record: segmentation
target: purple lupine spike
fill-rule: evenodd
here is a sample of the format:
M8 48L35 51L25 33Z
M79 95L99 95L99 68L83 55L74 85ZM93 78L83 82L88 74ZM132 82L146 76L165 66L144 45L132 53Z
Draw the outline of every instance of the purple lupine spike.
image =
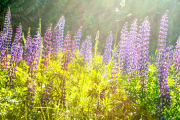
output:
M87 40L83 41L83 42L81 46L81 49L79 55L80 57L84 57L86 51L85 50L85 49L87 45L85 44L87 44ZM87 39L87 38L86 37L86 39Z
M92 62L91 58L92 60L92 47L91 36L88 36L87 39L87 44L86 53L83 59L84 59L84 61L88 63L90 65Z
M129 37L127 43L127 55L128 53L127 62L127 70L129 78L133 78L134 74L137 69L138 58L137 49L137 31L138 29L137 20L136 18L133 22L133 23L130 28Z
M27 36L26 42L25 45L24 58L23 58L26 62L28 66L29 58L28 60L29 54L28 56L29 52L29 49L31 45L32 41L32 36L31 38L30 31Z
M91 58L92 60L92 47L91 36L87 36L86 40L82 43L82 45L81 50L79 56L82 57L83 57L84 62L86 62L90 65L92 62Z
M111 79L110 83L111 81L111 85L110 89L112 94L116 93L116 89L117 87L116 83L118 76L119 67L118 60L116 59L114 59L113 64L114 65L112 69L111 75ZM118 55L117 54L117 56L118 56Z
M8 8L8 11L5 17L4 25L3 30L4 39L3 43L4 42L3 47L5 50L8 46L8 43L11 43L12 31L11 22L10 24L11 15L10 8ZM9 41L8 38L8 37L10 37Z
M8 37L7 40L7 55L10 54L11 50L11 42L13 31L11 24L9 28L9 33L7 37Z
M113 38L112 34L112 30L107 38L106 43L106 44L103 56L103 63L107 65L108 63L109 65L109 61L111 60L111 50Z
M51 47L51 41L52 37L51 39L52 35L52 25L51 23L45 33L43 43L42 60L43 58L42 63L43 65L47 67L48 67L49 59L49 54L51 49L50 45Z
M156 114L157 116L161 116L163 118L164 116L162 115L165 108L165 106L171 106L171 100L169 92L169 87L167 81L169 66L167 55L159 64L158 69L159 75L159 79L160 93L161 91L160 98L160 102L161 103L157 104L156 108L157 106Z
M81 26L75 34L75 35L72 41L72 58L74 58L74 54L75 50L78 51L79 51L79 48L81 36L82 26Z
M13 44L12 42L11 55L11 61L15 61L15 63L19 62L20 54L21 50L20 52L21 47L20 40L22 36L22 28L21 23L20 23L16 30L15 38Z
M62 68L63 70L67 70L68 64L70 62L71 56L71 47L70 49L71 43L71 38L70 33L71 32L67 31L67 35L65 37L63 51L63 55L64 53L62 60L63 58L62 65L63 63Z
M138 62L138 69L140 78L141 90L142 94L145 94L143 93L145 90L144 91L145 87L145 86L147 82L148 67L149 63L149 44L150 28L150 23L148 19L148 18L147 16L140 27L139 26L140 30L139 37L137 45L138 51L137 51L139 55Z
M119 62L120 66L121 76L125 76L126 74L126 68L127 64L126 66L127 61L126 63L127 59L127 49L126 51L127 47L128 42L127 44L128 38L128 30L127 26L128 28L128 24L127 21L123 27L122 31L121 32L120 40L119 49L120 47L119 52L120 59Z
M63 40L64 35L63 37L65 23L65 17L63 16L61 16L61 20L62 22L59 27L60 27L61 32L60 35L60 49L62 52L63 48L63 42L64 38Z
M75 34L75 46L76 50L78 50L79 52L80 40L82 35L81 30L82 32L82 25Z
M36 35L34 37L36 40L37 47L36 56L34 56L38 59L39 59L40 55L41 55L40 50L41 52L41 39L40 28L38 28L36 32ZM39 62L36 63L39 64ZM50 47L50 42L49 45ZM52 35L51 33L50 35ZM49 39L51 39L50 37ZM51 32L52 34L52 31ZM40 60L38 60L38 61L39 61Z
M20 40L22 36L22 27L20 23L16 30L16 33L14 41L12 44L11 52L11 56L10 61L9 68L8 72L9 71L7 74L9 79L8 82L9 80L9 86L12 86L13 80L14 79L16 75L15 71L17 71L16 68L17 64L19 61L21 54L20 56L21 52L21 47Z
M53 59L56 59L56 57L58 53L58 52L62 52L63 48L63 34L64 30L65 20L64 16L61 16L61 17L55 27L53 33L52 48L52 55Z
M70 33L68 30L67 33L65 37L63 50L62 65L62 70L63 70L67 71L68 65L70 61L71 57L71 47L70 49L71 43L71 38ZM66 87L65 80L65 76L62 80L61 89L62 87L60 101L63 107L65 107L66 95L66 90L65 85Z
M7 64L8 60L9 62L7 55L10 54L11 44L11 40L13 32L13 31L10 20L11 19L11 15L10 8L8 8L8 11L5 17L4 25L3 30L1 33L0 38L0 68L6 68L6 70L8 65Z
M37 68L38 63L39 65L39 60L41 48L41 41L40 28L38 28L36 32L37 35L35 35L33 40L34 40L36 51L34 56L34 60L33 73L33 77L36 78L36 75L34 75L38 72L36 72Z
M169 20L168 13L170 11L167 10L162 17L160 25L159 37L158 42L157 50L156 61L156 65L158 66L163 58L165 56L163 56L165 51L167 50L165 50L166 44L167 35L168 27L168 18Z
M59 32L58 31L54 31L53 34L52 41L52 45L51 49L52 47L51 54L51 59L56 60L57 58L57 57L59 46L58 47L59 41L57 39L59 36Z
M172 66L173 64L173 53L174 51L173 50L174 46L172 45L170 45L166 47L166 51L164 57L166 58L168 65L168 66Z
M29 41L28 54L27 65L29 66L29 70L28 71L29 75L31 78L35 78L36 76L35 77L37 66L39 63L40 47L41 41L40 30L38 27L37 33L36 31L37 35L35 35L33 39Z
M63 47L64 46L63 43L64 38L63 40L64 35L63 37L65 23L65 17L63 16L62 15L57 25L58 34L57 32L58 36L57 38L59 43L58 45L59 47L59 51L61 51L62 53Z
M174 56L174 60L175 74L174 73L175 79L175 86L177 89L180 83L180 73L179 75L180 71L180 35L179 38L178 38L176 43Z
M18 50L19 56L19 60L23 60L23 47L21 43L20 42Z
M171 101L169 92L169 88L167 82L168 72L170 63L169 58L170 55L168 55L172 53L170 52L166 52L166 44L167 34L168 28L167 30L168 24L168 9L163 16L162 15L160 31L159 40L157 51L156 64L158 69L159 75L159 83L161 95L160 96L160 101L157 105L156 108L157 106L156 115L159 116L160 114L163 119L164 117L163 112L165 108L163 107L168 106L170 106Z

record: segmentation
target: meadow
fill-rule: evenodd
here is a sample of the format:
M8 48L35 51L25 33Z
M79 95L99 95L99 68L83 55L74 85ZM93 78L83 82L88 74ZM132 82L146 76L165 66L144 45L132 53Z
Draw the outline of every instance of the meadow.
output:
M95 41L93 46L91 36L87 36L85 40L81 39L83 26L81 25L73 37L69 31L64 34L65 17L61 16L54 29L51 23L43 36L41 33L41 23L37 29L36 35L31 36L30 30L25 38L21 22L14 33L11 24L11 12L9 8L5 17L3 31L0 32L0 119L7 120L43 120L100 120L165 120L180 119L179 85L180 55L180 38L178 38L176 46L167 46L168 16L169 11L163 12L160 24L157 49L155 55L149 56L149 47L150 25L149 19L147 16L141 24L135 19L131 25L126 22L120 32L120 36L118 44L113 44L113 31L110 31L107 37L103 55L98 53L99 35L101 31L97 31Z

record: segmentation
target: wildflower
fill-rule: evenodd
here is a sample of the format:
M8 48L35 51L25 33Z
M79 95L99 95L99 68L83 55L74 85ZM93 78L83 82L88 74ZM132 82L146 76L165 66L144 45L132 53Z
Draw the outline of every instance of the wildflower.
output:
M79 51L80 41L82 35L81 31L82 33L82 25L75 34L75 47L77 51Z
M62 52L63 46L63 34L64 30L65 20L64 16L61 16L61 17L55 27L53 32L52 45L52 50L51 51L53 60L54 59L56 59L56 57L58 53L58 52Z
M19 55L23 52L21 52L22 48L21 50L21 46L20 42L19 42L22 36L22 27L20 23L16 30L16 33L14 41L12 44L11 53L11 57L9 62L10 62L7 75L8 75L9 80L8 80L10 87L13 82L13 78L14 79L16 75L15 71L17 71L16 68L17 64L19 61L20 56L22 55Z
M84 62L86 62L90 65L92 62L91 58L92 60L92 47L91 36L87 36L86 40L82 43L82 45L81 50L79 56L82 57L83 57Z
M119 49L120 47L119 52L119 59L120 57L119 62L120 66L119 64L120 68L121 72L120 71L121 75L121 76L125 76L126 72L126 68L127 64L126 65L127 59L127 49L126 51L127 47L128 43L127 44L128 38L128 30L127 26L128 28L128 24L127 21L123 27L122 31L121 32L120 40Z
M126 48L127 52L127 56L128 54L127 59L127 64L126 62L127 66L127 71L129 79L133 78L136 70L137 70L138 59L137 48L137 32L138 28L137 24L137 20L136 18L133 22L133 23L130 28L129 37L127 43L127 50Z
M5 17L4 25L3 30L0 34L0 68L6 68L6 70L8 66L7 62L9 61L7 56L8 56L9 53L10 55L11 46L11 42L13 31L10 20L11 19L11 15L10 8L8 8L8 11Z
M71 56L71 47L70 49L71 43L71 38L70 33L71 32L67 31L67 35L65 37L63 51L63 56L62 60L63 58L62 64L62 68L63 70L67 70L68 64L70 62Z
M158 66L162 60L164 56L163 56L166 50L165 51L166 43L167 36L168 26L168 18L169 20L168 16L168 12L170 11L167 10L162 17L160 25L159 37L158 42L157 52L156 59L156 66Z
M177 89L180 82L180 77L179 79L180 75L179 72L180 74L180 36L177 40L175 48L174 59L175 75L174 73L175 79L175 85Z
M103 63L107 65L111 59L111 50L113 38L112 34L112 30L107 38L106 43L106 44L103 56Z
M161 91L160 97L160 101L158 102L156 108L157 106L156 115L159 116L159 114L162 118L163 120L164 118L164 112L165 106L170 106L171 100L169 92L169 89L167 81L168 73L170 62L170 56L171 52L166 52L166 41L168 22L168 12L167 10L163 16L162 15L160 31L158 49L157 47L158 52L157 53L156 64L158 69L159 75L159 79L160 93Z
M28 32L28 33L25 45L24 56L23 57L25 58L23 58L27 63L28 65L29 58L28 60L28 55L30 51L29 48L30 47L32 42L32 38L30 34L30 32Z
M30 38L28 50L28 55L27 64L29 67L29 68L28 72L31 78L35 78L36 76L35 77L37 66L39 63L40 47L39 45L41 44L40 30L38 27L37 33L36 31L37 35L36 34L32 40L30 39L32 38Z
M48 67L49 59L49 54L51 49L50 45L51 47L51 41L52 37L51 39L52 35L52 25L51 23L45 33L44 38L42 55L42 60L43 58L42 63L42 68L43 66Z
M138 51L137 51L139 55L138 60L138 70L140 78L141 90L142 94L144 94L143 92L145 91L145 87L147 83L148 66L149 64L149 44L150 28L150 24L147 16L142 24L143 25L138 28L140 28L140 32L137 46L138 50L137 48Z

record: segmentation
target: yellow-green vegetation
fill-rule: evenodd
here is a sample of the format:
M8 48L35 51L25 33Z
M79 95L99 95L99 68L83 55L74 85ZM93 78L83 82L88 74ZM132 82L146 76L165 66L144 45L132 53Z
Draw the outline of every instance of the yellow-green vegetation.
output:
M149 68L151 69L150 73L147 96L145 103L142 104L138 96L140 86L139 83L138 77L131 83L127 81L126 77L122 78L118 72L118 81L115 82L116 87L116 92L113 91L111 81L112 83L111 74L112 68L113 66L111 62L107 65L102 64L102 56L98 55L91 60L93 61L91 66L83 62L82 58L78 57L78 55L76 52L75 58L70 62L66 71L61 69L61 62L62 54L60 54L57 60L49 60L49 66L45 69L41 69L40 65L38 65L36 76L34 79L30 78L28 72L27 74L28 67L23 61L19 61L16 73L17 75L14 81L14 86L11 88L5 86L7 69L0 69L1 78L0 85L0 119L18 119L16 120L24 119L62 119L66 120L75 119L122 119L122 120L129 119L147 119L151 120L155 118L154 113L149 110L155 110L155 104L149 103L147 102L152 102L158 93L154 94L153 90L158 89L155 84L156 78L151 76L155 72L155 68L152 66ZM63 94L66 98L64 100L65 104L63 107L63 102L61 98ZM34 88L35 92L29 91ZM65 80L65 83L63 87L63 80ZM48 88L50 84L52 88ZM43 98L43 94L47 98ZM30 95L31 92L31 97L27 97ZM171 85L171 80L169 84ZM63 90L65 94L62 92ZM171 93L172 95L175 93Z

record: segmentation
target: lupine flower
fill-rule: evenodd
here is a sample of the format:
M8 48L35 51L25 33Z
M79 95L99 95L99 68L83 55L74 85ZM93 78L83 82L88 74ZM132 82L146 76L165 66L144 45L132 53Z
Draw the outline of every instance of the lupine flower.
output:
M158 42L157 52L156 59L156 66L158 66L162 60L164 56L163 56L166 50L165 51L166 43L167 36L168 26L168 18L169 20L168 16L168 12L170 11L167 10L162 17L160 25L159 37Z
M61 16L62 24L60 24L61 33L60 36L60 41L61 39L60 44L60 49L63 50L63 39L64 41L63 36L65 23L65 17L63 16Z
M65 37L63 51L63 55L64 53L62 60L63 58L62 65L63 63L62 68L63 70L67 70L68 64L70 62L71 56L71 46L70 48L71 44L71 38L70 33L71 32L67 31L67 35Z
M161 92L160 96L160 100L156 107L157 107L156 113L157 117L159 115L161 115L162 119L163 117L164 119L163 112L165 108L163 107L168 106L170 106L171 102L171 100L169 92L169 87L167 81L169 66L167 59L166 57L164 60L163 58L163 62L162 60L160 64L159 62L159 69L158 67L159 75L159 80L160 92Z
M167 82L168 72L170 63L169 58L170 55L167 55L170 53L166 52L166 39L168 28L167 30L168 24L168 11L166 11L166 13L162 16L161 23L160 31L159 40L157 51L156 66L157 64L159 75L159 83L161 95L160 96L160 101L158 102L156 108L157 106L156 115L159 116L159 114L162 118L163 120L164 118L164 113L163 113L165 108L163 107L167 105L170 106L171 98L170 100L169 88Z
M86 62L90 65L92 62L91 58L92 60L92 47L91 36L87 36L86 40L82 43L82 45L81 50L79 56L82 57L83 57L84 62Z
M145 86L147 82L148 67L149 63L149 44L150 28L150 23L148 19L148 18L147 16L142 24L143 25L139 27L140 29L139 37L137 45L138 51L137 51L139 55L138 60L138 70L140 78L141 90L142 94L143 94L145 87Z
M43 43L42 59L42 68L44 66L48 67L49 60L49 56L51 48L51 41L52 37L51 39L52 35L52 25L51 23L45 33Z
M62 70L63 70L67 71L68 65L70 61L71 57L71 46L70 48L71 44L71 38L70 33L68 30L67 33L65 37L63 50L62 65ZM60 101L63 107L65 107L66 95L66 90L65 85L66 87L65 80L65 76L62 80L61 89L62 90L61 93Z
M133 23L130 28L129 36L127 44L127 50L126 48L128 56L127 57L127 71L129 75L128 74L129 79L133 78L134 76L134 74L137 69L137 65L138 61L137 62L138 58L137 60L138 56L137 51L137 32L138 28L137 24L137 20L136 18L133 22Z
M180 71L180 36L177 40L175 48L174 59L175 75L174 73L175 79L175 85L177 89L180 82L180 73L179 75Z
M112 30L107 38L106 43L106 44L103 56L103 63L107 65L108 63L109 65L109 61L111 60L111 50L113 38L112 34Z
M166 58L168 65L168 66L172 66L173 64L173 53L174 51L173 50L174 46L172 45L170 45L166 47L166 51L164 57Z
M11 52L11 56L10 61L9 68L8 72L9 71L7 74L9 79L8 82L9 80L9 84L11 84L16 75L15 71L17 71L16 68L17 64L19 61L20 56L21 52L21 47L20 40L22 36L22 27L20 23L18 27L17 26L14 42L12 44Z
M27 64L29 67L28 73L31 75L28 75L32 78L33 78L37 77L35 75L37 67L37 66L39 63L39 62L40 46L38 46L42 43L40 43L41 39L40 33L40 29L38 28L37 32L35 33L37 33L32 40L31 42L30 40L28 51L28 55Z
M74 39L72 41L72 58L74 58L74 54L75 50L78 51L79 51L79 48L81 36L82 26L81 26L75 34Z
M7 57L8 54L10 54L11 46L11 40L13 32L13 31L10 20L11 19L11 15L10 8L8 8L8 11L5 17L4 25L3 30L1 33L0 38L0 68L6 68L6 70L8 65L7 64L8 60L9 61Z
M111 85L110 89L112 93L112 94L116 93L116 89L117 87L116 82L118 77L119 65L117 59L116 60L115 58L113 62L114 66L112 69L111 75L111 79L110 83Z
M54 29L53 33L52 48L51 52L52 54L52 58L56 59L56 57L59 51L60 52L61 51L62 53L63 45L63 34L64 30L65 20L63 16L62 15Z
M38 63L39 65L39 61L41 46L41 41L40 28L38 28L36 32L37 35L34 35L34 40L33 38L34 42L33 40L34 44L33 44L36 49L36 51L34 55L34 61L33 72L34 76L33 74L34 79L36 76L35 76Z
M68 30L67 33L65 37L63 50L62 65L62 70L65 70L66 71L68 67L69 61L70 63L71 55L71 46L70 48L71 44L71 38L70 33ZM63 107L65 107L66 95L66 90L65 85L66 87L65 80L65 76L62 80L61 89L62 87L61 91L62 90L61 92L60 101Z
M128 43L127 40L128 42L128 30L127 26L128 28L128 24L127 21L123 27L122 31L121 32L120 40L119 49L120 47L119 52L119 58L120 56L119 65L120 63L119 67L120 65L121 76L125 76L126 75L127 61L127 49L126 51Z
M81 49L79 55L80 57L84 57L86 53L86 49L85 51L87 44L87 40L86 40L82 42ZM86 39L87 39L87 38L86 37Z
M88 36L90 37L86 40L88 40L88 42L87 46L88 44L87 48L86 52L87 50L87 55L86 53L87 56L83 59L87 62L88 62L89 65L91 65L92 61L92 45L91 36Z
M65 23L65 17L63 16L61 16L57 24L54 29L54 33L56 37L57 43L58 41L57 47L58 45L57 49L59 49L55 51L62 51L63 49L63 45L64 47L63 42L63 35Z
M29 31L28 33L25 45L24 55L23 58L24 56L23 60L26 60L24 61L28 62L28 58L29 50L29 45L30 47L32 42L32 38ZM29 63L27 63L27 64L28 64Z
M82 25L75 34L75 47L77 51L79 51L80 41L82 35L81 30L82 32Z

